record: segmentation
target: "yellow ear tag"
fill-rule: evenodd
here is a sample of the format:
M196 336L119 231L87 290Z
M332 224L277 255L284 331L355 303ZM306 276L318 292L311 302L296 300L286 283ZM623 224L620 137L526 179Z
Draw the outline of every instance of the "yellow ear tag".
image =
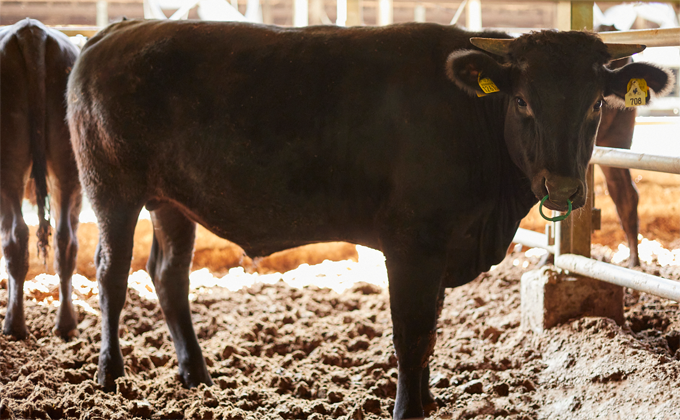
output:
M634 107L644 105L648 104L647 103L648 88L645 79L639 79L635 78L630 80L627 86L627 92L625 95L625 107Z
M498 88L491 79L487 78L481 78L481 71L478 76L478 83L484 94L477 93L477 97L485 96L485 94L488 94L501 91Z

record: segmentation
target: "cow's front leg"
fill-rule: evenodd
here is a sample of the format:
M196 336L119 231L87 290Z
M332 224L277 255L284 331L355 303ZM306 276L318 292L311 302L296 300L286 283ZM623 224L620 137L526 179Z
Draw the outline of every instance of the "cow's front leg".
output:
M437 405L434 396L429 389L430 371L429 362L422 375L421 388L421 395L424 412L426 414L437 409ZM437 299L436 315L435 322L440 316L445 296L445 287L440 287Z
M209 385L213 384L193 328L188 297L189 291L189 275L195 238L195 224L173 205L165 204L151 212L154 229L152 248L147 265L147 269L153 280L162 310L172 337L178 359L180 377L186 387L195 387L202 383Z
M394 414L394 419L413 419L424 418L424 404L430 410L434 402L429 392L429 380L428 362L435 346L438 309L443 264L441 258L415 255L391 257L387 254L386 262L389 280L390 301L393 325L393 340L398 361L399 372Z
M95 257L95 263L97 267L97 278L100 291L99 298L102 320L101 344L98 371L98 381L103 387L105 391L114 391L116 387L115 380L120 377L124 376L124 366L119 339L119 318L126 299L127 284L132 255L135 226L140 209L117 208L108 210L105 215L97 215L100 227L100 238Z

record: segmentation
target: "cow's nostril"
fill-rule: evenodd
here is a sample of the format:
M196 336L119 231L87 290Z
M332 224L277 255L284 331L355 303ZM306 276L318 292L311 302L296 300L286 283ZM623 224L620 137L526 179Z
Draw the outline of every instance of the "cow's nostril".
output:
M573 202L575 200L581 195L581 187L579 186L580 187L576 188L575 192L571 195L569 199Z
M545 177L545 187L549 196L549 201L557 206L562 207L567 205L568 201L575 202L579 202L583 191L583 187L581 182L576 178L555 175Z

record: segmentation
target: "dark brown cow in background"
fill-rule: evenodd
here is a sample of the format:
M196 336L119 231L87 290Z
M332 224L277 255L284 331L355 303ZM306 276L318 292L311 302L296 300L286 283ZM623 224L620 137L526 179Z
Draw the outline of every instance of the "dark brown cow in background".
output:
M630 250L630 256L628 260L629 267L639 266L638 242L639 222L637 209L639 201L639 195L635 184L632 180L630 170L625 168L617 168L599 165L606 179L608 191L616 207L622 227L625 233ZM614 106L606 105L603 110L601 121L596 140L596 146L626 149L631 148L637 112L637 108L622 108ZM631 62L630 57L610 62L608 67L612 69L620 68ZM601 32L615 31L616 27L612 25L599 25L596 31Z
M6 261L9 278L9 302L2 333L23 338L28 335L23 309L23 286L28 268L28 227L24 221L21 207L26 185L30 177L34 182L39 219L38 238L39 252L46 256L50 233L50 203L56 219L55 269L60 278L60 305L56 321L55 332L66 340L75 334L77 324L71 298L71 282L78 247L76 233L81 205L81 193L76 164L70 144L68 127L65 120L66 114L65 94L68 76L78 55L78 49L60 32L46 27L37 20L26 19L0 30L1 111L0 115L1 155L1 197L0 206L2 249Z
M436 403L429 389L429 360L436 342L437 320L446 288L463 285L502 260L521 220L538 200L548 195L547 208L563 211L585 205L585 174L593 149L604 100L620 103L630 78L644 78L655 93L666 89L670 75L649 64L633 63L612 72L604 64L643 50L642 46L605 45L593 33L548 31L515 38L496 32L473 33L434 24L403 24L374 28L305 27L284 28L238 23L155 21L126 21L109 26L87 42L69 80L69 122L81 179L99 221L100 235L96 257L102 325L98 381L107 390L115 390L117 379L125 374L119 338L119 319L125 300L135 226L143 206L150 210L155 232L148 268L176 350L181 382L190 387L213 383L192 325L188 289L196 223L238 244L252 257L309 243L341 240L380 249L385 254L398 376L394 418L420 418ZM483 79L491 79L497 92L480 97Z
M639 228L638 209L639 195L629 169L599 165L605 177L609 193L616 207L630 250L628 262L629 267L639 266L638 243L638 234ZM627 149L631 148L636 116L637 114L636 108L625 108L613 107L606 105L603 110L600 126L596 140L596 146ZM609 67L613 69L621 68L630 62L630 59L622 59L611 62Z

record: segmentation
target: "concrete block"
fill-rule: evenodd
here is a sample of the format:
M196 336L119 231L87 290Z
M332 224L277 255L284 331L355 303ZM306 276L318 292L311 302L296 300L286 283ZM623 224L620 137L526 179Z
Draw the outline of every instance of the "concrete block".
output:
M623 301L623 288L615 285L579 275L571 274L567 275L564 271L552 266L545 266L540 269L527 272L521 277L521 324L523 328L530 329L539 334L545 330L574 318L585 316L594 316L611 318L620 325L624 324Z

